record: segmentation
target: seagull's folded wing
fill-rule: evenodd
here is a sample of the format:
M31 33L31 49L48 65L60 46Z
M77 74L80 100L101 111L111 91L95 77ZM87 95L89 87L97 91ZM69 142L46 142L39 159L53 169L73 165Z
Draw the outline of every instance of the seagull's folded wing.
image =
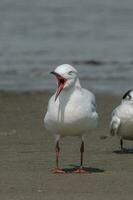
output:
M120 126L120 119L115 115L111 117L113 118L112 119L110 125L110 134L113 136L117 134Z

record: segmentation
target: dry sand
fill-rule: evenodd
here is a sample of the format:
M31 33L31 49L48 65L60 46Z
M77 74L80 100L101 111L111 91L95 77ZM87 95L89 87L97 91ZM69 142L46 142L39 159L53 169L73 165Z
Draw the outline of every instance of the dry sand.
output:
M99 128L87 137L85 144L85 157L84 164L90 171L90 173L78 175L72 173L68 173L65 175L60 175L52 174L50 170L55 166L54 137L46 132L43 126L43 121L44 113L46 112L47 102L51 94L46 92L42 93L21 93L1 92L0 95L0 200L88 200L86 199L95 200L112 200L116 199L118 200L133 199L133 154L129 153L121 154L119 151L119 140L116 138L111 138L109 135L108 126L110 117L110 113L115 106L120 102L120 96L111 96L107 94L97 95L98 112L100 113L100 122ZM65 138L61 143L61 151L62 149L60 164L64 169L71 169L79 163L79 150L80 140L77 138ZM131 147L133 146L133 142L126 142L126 146Z

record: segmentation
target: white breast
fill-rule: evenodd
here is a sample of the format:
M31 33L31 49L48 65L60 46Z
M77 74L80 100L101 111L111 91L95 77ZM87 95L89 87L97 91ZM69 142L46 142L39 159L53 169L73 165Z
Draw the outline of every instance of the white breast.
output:
M89 130L94 128L97 124L97 120L98 116L96 112L94 103L95 99L94 99L93 95L85 90L75 90L71 96L70 97L66 96L62 93L55 103L54 99L54 95L49 102L48 111L45 118L45 124L47 129L53 132L54 130L57 135L57 133L61 135L81 135L88 132Z

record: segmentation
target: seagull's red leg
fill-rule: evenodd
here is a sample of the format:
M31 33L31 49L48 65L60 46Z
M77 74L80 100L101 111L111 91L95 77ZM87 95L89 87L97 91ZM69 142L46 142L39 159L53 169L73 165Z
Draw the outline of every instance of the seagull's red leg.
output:
M80 167L83 168L83 159L84 147L84 141L82 141L80 150L81 154L81 160Z
M83 160L84 146L84 142L82 139L80 151L81 155L80 163L80 167L73 172L77 173L86 173L86 171L83 167Z
M56 149L56 168L59 168L59 156L60 150L59 141L57 141L55 151Z
M52 170L54 173L59 173L63 174L66 172L64 171L63 170L59 168L59 157L60 151L59 140L58 142L57 140L55 149L56 153L56 168Z

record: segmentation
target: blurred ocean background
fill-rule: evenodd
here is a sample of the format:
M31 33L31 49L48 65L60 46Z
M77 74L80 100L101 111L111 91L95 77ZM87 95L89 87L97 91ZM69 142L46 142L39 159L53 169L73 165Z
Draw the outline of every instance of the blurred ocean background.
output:
M0 90L14 90L18 91L45 90L53 89L56 87L54 78L48 73L54 68L59 65L65 63L71 64L76 67L79 71L82 85L94 92L109 92L119 94L129 89L133 88L133 0L49 0L1 0L0 3Z

